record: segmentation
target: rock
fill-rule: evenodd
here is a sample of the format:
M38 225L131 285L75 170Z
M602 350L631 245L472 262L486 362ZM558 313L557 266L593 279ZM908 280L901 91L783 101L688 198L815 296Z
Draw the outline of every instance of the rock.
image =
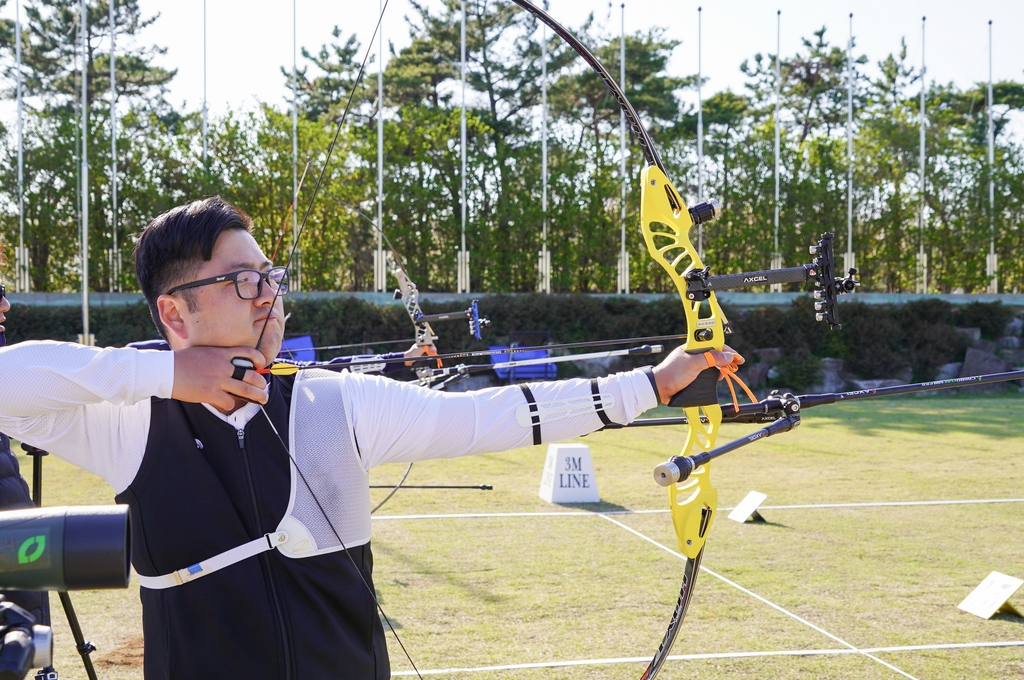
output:
M954 379L960 377L960 372L964 362L953 362L940 366L938 369L934 379L936 381Z
M1010 363L991 353L982 351L972 347L967 350L959 378L1010 371L1012 367ZM993 383L986 385L978 385L959 388L963 393L1003 393L1007 387L1005 383Z
M899 370L894 377L902 382L899 384L909 384L913 376L913 372L911 367L907 366Z
M844 372L845 368L845 361L841 359L826 357L820 359L822 370L834 372L838 374Z
M821 370L821 383L810 386L810 392L825 393L841 392L845 390L846 384L846 380L840 376L844 371L844 361L840 359L826 357L820 360Z
M874 380L853 380L852 382L857 390L873 390L886 387L890 387L908 384L908 381L905 381L897 379L876 379Z
M1005 335L1010 336L1020 337L1024 328L1024 319L1018 318L1014 318L1006 324L1004 332Z
M981 328L959 327L955 327L956 332L960 333L966 336L971 340L975 342L981 340Z
M998 349L996 355L1003 359L1013 366L1024 366L1024 349L1018 349L1014 350L1008 349Z
M776 367L772 365L769 369L766 377L770 380L775 380L779 378L780 374Z
M752 389L760 387L764 385L771 367L766 363L760 362L758 363L744 364L743 369L739 371L738 376Z
M999 339L996 344L999 349L1020 349L1022 342L1020 337L1015 335L1008 335Z
M758 357L760 362L773 366L779 363L783 356L783 351L779 348L763 348L761 349L755 349L754 352L755 357Z
M994 353L997 347L996 343L992 341L982 340L977 340L973 342L972 347L973 348L986 353Z

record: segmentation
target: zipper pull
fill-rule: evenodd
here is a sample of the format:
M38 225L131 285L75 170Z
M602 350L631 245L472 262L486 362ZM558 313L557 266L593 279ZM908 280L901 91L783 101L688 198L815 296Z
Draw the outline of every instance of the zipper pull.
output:
M240 450L245 448L245 433L243 429L237 430L237 436Z

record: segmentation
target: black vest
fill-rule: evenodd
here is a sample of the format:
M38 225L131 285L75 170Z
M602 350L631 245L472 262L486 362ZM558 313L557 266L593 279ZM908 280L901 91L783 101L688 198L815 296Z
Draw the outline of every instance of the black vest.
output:
M343 551L302 559L288 559L275 550L253 557L183 585L163 590L141 589L145 643L145 676L147 680L187 679L209 677L306 680L323 679L382 680L391 675L382 625L373 599L353 565L353 560L372 590L372 554L369 544ZM290 484L288 455L261 412L239 431L198 404L153 398L149 438L141 467L131 485L115 499L131 506L133 564L138 573L149 576L163 575L211 557L276 529L288 506ZM266 410L284 441L288 443L288 417L292 380L274 377Z

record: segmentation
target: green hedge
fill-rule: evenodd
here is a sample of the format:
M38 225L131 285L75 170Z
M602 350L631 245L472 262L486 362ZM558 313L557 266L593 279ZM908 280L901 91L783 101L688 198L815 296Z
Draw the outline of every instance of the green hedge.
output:
M816 376L818 357L843 358L849 371L863 379L888 378L910 366L915 380L931 379L940 365L962 359L970 340L954 329L959 326L980 327L984 338L997 339L1015 311L999 303L975 303L958 308L937 298L897 305L868 305L844 300L839 309L844 329L835 332L815 321L811 298L800 298L788 306L765 307L751 310L725 310L735 330L728 343L738 351L753 358L758 348L779 347L785 355L780 365L792 387L806 387ZM685 318L680 301L668 297L648 304L634 298L539 294L481 297L480 309L492 321L480 342L469 336L465 320L435 324L441 352L468 350L506 343L510 331L547 330L556 344L599 339L677 334L685 331ZM403 308L398 305L376 306L350 296L321 300L300 300L289 303L288 335L312 334L318 345L350 344L412 337L411 326ZM75 307L18 306L11 310L7 324L9 343L30 339L76 340L81 327L80 309ZM145 304L93 308L90 322L99 345L116 346L156 336ZM423 303L425 314L459 309L459 303ZM562 363L559 374L567 376L576 372L572 366ZM637 363L653 363L658 357L637 358ZM323 352L322 358L350 352ZM378 350L395 349L379 345Z

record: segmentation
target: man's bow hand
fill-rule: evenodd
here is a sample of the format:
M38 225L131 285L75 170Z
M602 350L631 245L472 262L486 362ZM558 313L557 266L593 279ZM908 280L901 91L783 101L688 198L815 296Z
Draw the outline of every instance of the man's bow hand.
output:
M704 353L691 354L684 351L681 347L677 347L653 370L658 389L659 402L666 405L673 396L691 384L701 372L713 366ZM729 367L733 370L745 362L744 358L730 347L725 345L723 351L709 350L706 354L713 359L715 368Z

